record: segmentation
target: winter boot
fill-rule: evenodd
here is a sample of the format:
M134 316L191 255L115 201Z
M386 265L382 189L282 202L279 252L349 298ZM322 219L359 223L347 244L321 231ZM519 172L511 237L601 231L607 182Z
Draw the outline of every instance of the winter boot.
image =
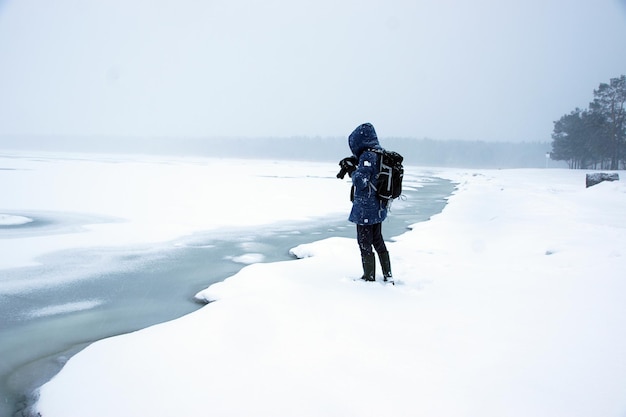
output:
M364 274L361 278L366 281L375 281L375 276L376 262L374 254L370 255L362 256L362 262Z
M389 282L395 285L394 282L392 275L391 268L389 252L378 253L384 280L385 282Z

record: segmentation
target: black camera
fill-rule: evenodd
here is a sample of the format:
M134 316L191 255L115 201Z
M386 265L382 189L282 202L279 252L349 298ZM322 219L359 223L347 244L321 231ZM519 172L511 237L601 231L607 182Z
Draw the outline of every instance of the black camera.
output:
M351 177L352 173L356 170L358 164L358 160L353 156L342 159L339 163L341 169L337 175L337 178L342 179L345 177L346 173Z

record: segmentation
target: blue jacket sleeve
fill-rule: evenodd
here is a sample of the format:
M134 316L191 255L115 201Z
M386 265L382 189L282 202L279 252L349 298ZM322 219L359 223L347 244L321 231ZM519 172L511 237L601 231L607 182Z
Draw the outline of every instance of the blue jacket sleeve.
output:
M358 167L352 176L352 182L358 192L368 188L370 183L373 184L376 173L376 154L367 150L360 155Z

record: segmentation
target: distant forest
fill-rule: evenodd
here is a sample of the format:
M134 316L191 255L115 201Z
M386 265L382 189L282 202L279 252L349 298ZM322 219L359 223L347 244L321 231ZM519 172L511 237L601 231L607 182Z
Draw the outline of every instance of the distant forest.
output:
M609 83L601 83L594 92L594 98L587 109L576 109L560 118L555 124L552 136L553 140L551 158L555 160L566 161L571 169L604 169L617 170L626 168L626 76L622 75L620 77L611 79Z
M205 157L279 159L337 162L350 154L346 138L295 137L287 138L244 138L206 139L140 138L66 137L0 137L0 150L24 150L103 153L121 153ZM405 165L441 167L490 168L532 168L563 167L567 165L549 160L550 142L520 143L471 141L450 141L427 139L393 138L381 137L380 142L385 148L399 152L405 157Z

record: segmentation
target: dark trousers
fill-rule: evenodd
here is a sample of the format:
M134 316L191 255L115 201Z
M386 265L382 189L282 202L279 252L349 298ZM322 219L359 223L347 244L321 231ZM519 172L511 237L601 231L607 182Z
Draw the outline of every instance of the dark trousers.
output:
M357 240L361 253L362 257L370 256L374 255L373 248L378 254L387 252L386 246L382 234L382 223L378 223L371 225L357 225Z

